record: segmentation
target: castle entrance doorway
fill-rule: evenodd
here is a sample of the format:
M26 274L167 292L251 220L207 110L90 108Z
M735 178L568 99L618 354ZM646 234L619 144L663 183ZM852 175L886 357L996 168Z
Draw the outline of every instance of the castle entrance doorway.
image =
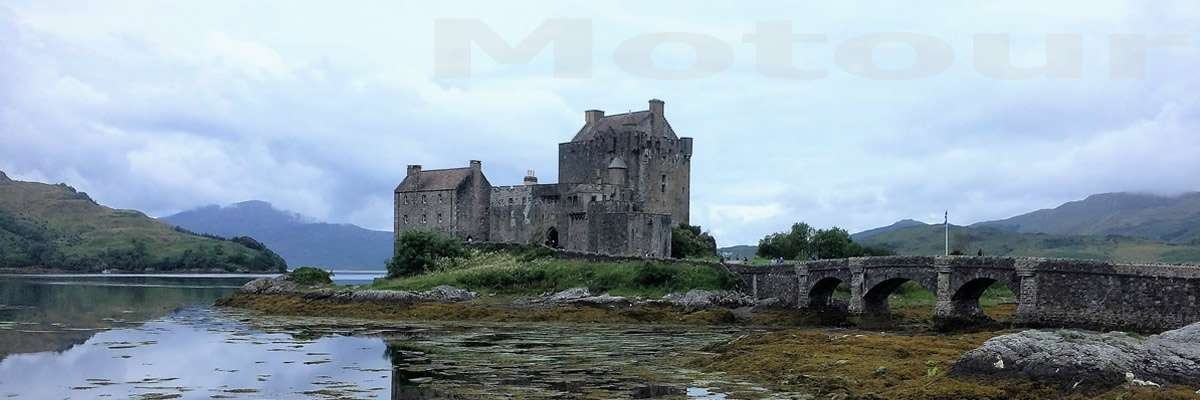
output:
M547 230L544 244L549 247L555 248L559 248L559 243L558 232L555 227L551 227Z

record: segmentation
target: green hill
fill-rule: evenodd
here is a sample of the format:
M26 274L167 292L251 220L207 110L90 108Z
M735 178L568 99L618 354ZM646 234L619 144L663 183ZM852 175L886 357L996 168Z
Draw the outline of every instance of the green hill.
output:
M1065 235L1119 235L1180 244L1200 244L1200 193L1189 193L1173 196L1131 193L1107 193L1089 196L1084 200L1069 202L1055 208L1041 210L1002 220L977 223L973 227L992 227L1023 233L1043 233Z
M84 193L64 184L53 185L11 180L0 171L0 268L15 269L38 267L81 272L97 272L110 269L123 271L152 272L184 271L191 272L273 272L287 269L283 259L253 239L246 237L230 239L199 235L161 223L137 211L112 209L98 204Z
M1153 240L1114 235L1059 235L1039 233L1021 233L1002 228L982 226L965 227L961 226L951 226L951 249L969 255L974 255L981 250L985 255L1002 256L1029 256L1105 260L1125 262L1147 262L1200 263L1200 245L1192 244L1167 243ZM944 230L942 225L923 225L897 229L871 236L860 241L864 245L886 248L902 255L939 255L944 253Z

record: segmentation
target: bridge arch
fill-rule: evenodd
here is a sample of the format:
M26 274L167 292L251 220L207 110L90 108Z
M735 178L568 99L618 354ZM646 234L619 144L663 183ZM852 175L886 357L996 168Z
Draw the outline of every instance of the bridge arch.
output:
M809 291L808 307L819 309L837 308L834 298L834 294L836 290L840 285L849 283L835 276L827 276L820 279L813 284Z
M1020 280L1011 266L1003 263L993 263L988 265L966 266L952 269L949 275L946 296L939 301L936 312L941 319L964 320L991 320L983 311L980 300L984 293L995 284L1001 284L1006 287L1015 295L1020 293Z
M893 294L903 285L908 282L913 282L930 293L936 296L936 284L930 286L925 280L920 278L914 279L910 277L902 276L894 276L875 282L873 286L869 286L862 296L862 313L869 315L886 315L890 314L889 297Z
M861 313L865 314L884 315L891 313L888 298L905 283L911 281L936 296L938 292L938 274L931 263L900 264L871 266L864 270Z

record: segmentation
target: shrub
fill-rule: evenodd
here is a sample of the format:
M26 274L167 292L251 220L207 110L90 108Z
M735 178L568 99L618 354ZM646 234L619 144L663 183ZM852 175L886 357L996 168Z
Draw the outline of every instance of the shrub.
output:
M300 285L310 285L331 284L332 282L331 276L333 275L332 273L315 267L309 267L300 267L290 273L290 280Z
M701 258L710 257L714 257L718 254L715 240L708 232L703 232L701 226L693 226L685 224L681 224L672 228L672 239L671 257L679 259L693 257Z
M389 278L415 275L424 273L440 259L462 257L466 252L460 240L434 231L409 231L401 234L395 244L395 254L387 266Z
M661 287L666 286L673 282L679 274L679 269L669 266L658 264L647 263L637 270L636 280L639 285L647 287Z

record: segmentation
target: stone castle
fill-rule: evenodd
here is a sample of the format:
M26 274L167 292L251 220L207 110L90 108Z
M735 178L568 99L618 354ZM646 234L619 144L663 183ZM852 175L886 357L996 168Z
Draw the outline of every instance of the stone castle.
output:
M670 257L671 227L689 222L692 138L678 137L665 118L663 100L652 99L647 110L606 116L603 110L589 110L584 113L585 123L571 141L559 144L558 183L539 183L531 170L522 185L492 186L483 173L480 161L472 161L464 168L425 170L419 165L408 165L406 176L394 191L395 211L394 229L397 235L410 230L433 230L448 233L469 241L529 244L542 244L568 250L610 255Z

